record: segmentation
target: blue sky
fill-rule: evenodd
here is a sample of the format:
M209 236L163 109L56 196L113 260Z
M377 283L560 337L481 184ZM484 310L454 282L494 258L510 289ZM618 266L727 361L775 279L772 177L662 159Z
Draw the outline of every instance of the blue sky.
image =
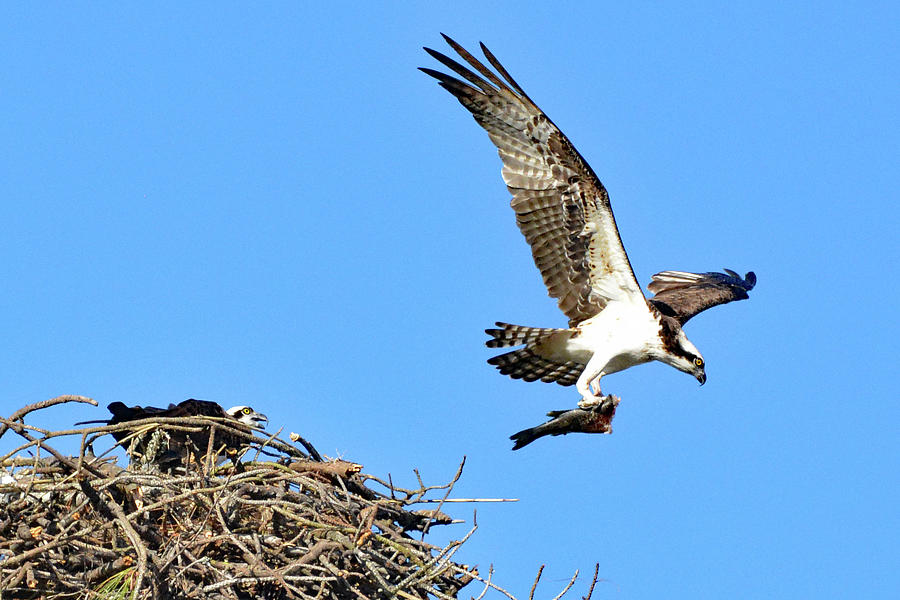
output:
M4 4L0 11L0 189L1 415L31 402L70 392L109 402L163 405L190 397L255 406L275 425L303 434L323 452L363 463L367 472L413 486L415 467L429 483L450 480L463 454L468 460L457 496L520 498L519 503L478 506L479 530L457 557L466 563L494 564L496 582L525 598L539 564L548 563L539 597L553 597L574 570L601 566L596 598L888 598L898 594L898 500L897 311L900 10L895 3L552 3L496 2L432 8L333 3L329 8L280 3L252 7L235 4L71 5ZM507 436L578 400L573 388L509 380L486 365L483 328L498 320L541 326L564 326L515 225L496 152L469 114L416 67L437 65L420 46L445 50L440 30L474 51L483 40L581 151L608 188L626 249L642 285L660 269L757 271L759 283L750 300L704 313L686 328L708 362L708 384L656 363L605 379L604 390L623 396L612 435L544 439L514 454ZM106 413L82 405L48 410L37 425L59 427ZM462 526L436 533L435 542L465 534ZM453 514L471 521L471 506L456 506Z

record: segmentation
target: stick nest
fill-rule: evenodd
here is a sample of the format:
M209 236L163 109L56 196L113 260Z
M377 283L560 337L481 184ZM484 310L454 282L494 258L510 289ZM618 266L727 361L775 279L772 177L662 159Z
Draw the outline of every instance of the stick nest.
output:
M453 522L440 511L463 467L449 484L405 490L361 473L359 465L340 460L322 460L311 445L295 436L302 446L256 431L236 430L228 423L207 418L149 419L121 425L50 431L23 424L25 414L63 402L95 402L83 397L62 397L27 407L0 421L0 438L10 431L18 435L22 444L0 458L0 598L193 598L216 599L270 598L361 599L397 597L406 599L455 598L460 589L474 579L484 582L475 569L452 561L453 555L474 530L442 548L423 541L430 527ZM166 450L170 438L209 431L207 448L178 448L185 456L176 468L160 469L153 453ZM113 443L107 432L135 431L122 445L132 450L127 468L119 467L111 455L93 456L92 447ZM249 449L240 460L222 461L215 441L239 433ZM53 446L68 436L71 447L80 438L77 456L58 452ZM432 500L435 510L417 511L411 506Z

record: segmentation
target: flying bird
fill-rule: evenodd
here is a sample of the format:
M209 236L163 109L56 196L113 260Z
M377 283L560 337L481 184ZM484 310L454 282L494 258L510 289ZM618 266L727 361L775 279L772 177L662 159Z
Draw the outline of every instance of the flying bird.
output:
M522 347L487 360L510 378L575 385L581 396L579 406L585 409L598 406L604 399L599 383L604 376L656 359L706 383L705 359L681 329L688 320L704 310L728 302L745 299L757 281L753 271L741 278L735 271L698 273L667 271L655 274L647 288L656 295L647 299L637 281L618 231L607 191L590 166L562 132L528 96L484 44L480 47L496 74L448 36L443 37L469 66L427 47L425 51L461 78L428 68L420 68L456 97L488 134L503 161L502 176L513 197L511 201L518 226L531 247L533 258L551 297L556 298L561 311L569 318L569 328L536 328L498 322L495 329L488 329L488 348Z

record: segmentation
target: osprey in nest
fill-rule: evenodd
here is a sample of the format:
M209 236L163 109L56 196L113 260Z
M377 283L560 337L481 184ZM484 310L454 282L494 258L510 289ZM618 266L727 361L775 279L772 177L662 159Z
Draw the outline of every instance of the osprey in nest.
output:
M267 417L247 406L235 406L226 411L217 403L203 400L189 399L177 404L171 404L166 408L134 406L130 407L121 402L113 402L107 407L113 416L109 420L86 421L75 424L102 423L113 425L146 419L204 417L215 417L225 420L216 431L213 439L216 452L223 447L229 455L235 456L241 447L247 447L245 434L249 434L253 428L263 428L267 422ZM211 427L204 427L198 430L195 425L185 425L184 427L164 429L168 436L167 449L162 455L162 459L156 462L167 464L174 459L185 458L190 452L204 454L208 447ZM143 455L147 454L153 438L151 433L150 441L144 436L136 436L130 446L133 452ZM117 442L125 441L144 425L135 425L135 429L130 429L110 432Z
M522 347L487 360L503 374L528 381L554 382L566 386L575 385L581 395L580 408L598 407L603 401L600 385L601 377L656 359L694 377L702 384L706 381L705 360L681 329L690 318L711 307L747 298L757 279L752 271L742 278L735 271L699 273L664 271L653 276L648 289L656 295L647 300L636 279L618 232L606 189L570 141L538 107L483 44L481 48L496 74L446 35L447 43L468 63L468 67L428 47L426 51L462 79L428 68L421 69L457 98L487 132L503 162L502 175L512 196L511 204L519 227L529 244L548 291L569 320L569 328L535 328L497 322L497 329L488 329L488 348Z

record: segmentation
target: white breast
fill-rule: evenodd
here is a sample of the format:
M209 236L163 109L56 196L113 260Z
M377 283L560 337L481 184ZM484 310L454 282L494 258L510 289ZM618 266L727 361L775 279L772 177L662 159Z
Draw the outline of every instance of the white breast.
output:
M595 354L607 356L608 366L603 370L606 375L651 360L650 349L658 345L659 323L646 304L642 302L610 302L601 313L578 325L579 334L568 340L569 352L579 357L580 362L586 362Z

